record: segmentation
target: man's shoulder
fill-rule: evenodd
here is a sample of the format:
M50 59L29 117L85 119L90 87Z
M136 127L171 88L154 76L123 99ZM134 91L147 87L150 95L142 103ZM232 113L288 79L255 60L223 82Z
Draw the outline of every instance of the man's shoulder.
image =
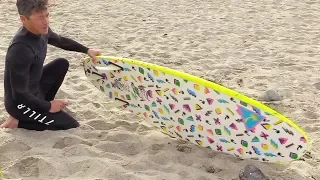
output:
M15 41L11 42L8 48L8 53L9 51L20 52L33 51L32 47L27 43L22 41Z
M19 58L28 59L33 59L35 56L35 52L33 48L29 42L28 44L28 37L27 33L23 27L24 26L20 27L14 36L9 44L7 51L6 59L15 59L19 57Z
M7 51L7 53L6 57L10 59L10 58L15 57L20 57L26 60L27 59L33 59L35 57L35 53L31 46L26 43L22 42L15 42L10 45Z
M30 36L30 33L22 26L21 26L16 33L9 44L8 51L12 50L10 51L26 52L30 53L30 51L36 52L35 51L34 49L36 48L35 46L37 43L36 39Z
M33 63L36 58L36 55L33 50L28 44L20 42L18 42L13 44L8 48L8 49L5 60L10 64L23 64L27 65Z
M28 37L27 32L23 26L21 26L17 31L13 37L9 45L10 46L12 46L16 44L23 44L27 45L27 43L23 43L28 41Z

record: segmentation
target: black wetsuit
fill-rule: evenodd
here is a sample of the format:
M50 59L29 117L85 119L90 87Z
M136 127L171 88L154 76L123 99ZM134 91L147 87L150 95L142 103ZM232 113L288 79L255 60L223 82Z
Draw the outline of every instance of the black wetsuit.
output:
M43 66L47 51L47 43L66 50L87 53L88 48L68 38L62 37L54 33L49 27L49 33L46 35L37 35L32 33L22 26L14 37L10 45L6 56L4 77L5 107L8 113L19 121L18 127L21 128L33 130L60 130L74 128L79 126L78 122L64 111L60 111L56 113L50 113L49 111L51 107L50 101L54 99L57 92L60 87L69 68L69 64L67 60L62 58L56 59L49 63Z

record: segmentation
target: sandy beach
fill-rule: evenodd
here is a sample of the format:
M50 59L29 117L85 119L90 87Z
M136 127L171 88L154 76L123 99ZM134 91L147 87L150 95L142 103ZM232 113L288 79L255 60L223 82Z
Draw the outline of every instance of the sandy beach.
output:
M70 61L70 69L56 98L69 100L69 105L66 109L82 124L79 128L62 131L32 131L21 129L0 129L0 166L4 179L19 179L28 180L37 179L140 180L225 180L238 179L239 171L249 164L259 167L270 179L281 180L320 180L320 95L320 2L315 0L298 1L290 0L257 1L223 0L212 1L206 0L182 0L170 1L138 0L124 1L86 0L70 1L54 0L50 9L50 27L56 32L64 36L69 37L91 48L100 49L103 55L124 57L150 62L185 72L211 80L254 98L259 99L268 89L275 89L283 95L283 100L268 105L293 120L308 133L311 140L310 154L301 160L287 164L277 164L263 163L251 160L241 160L234 157L171 138L141 119L128 112L113 108L108 99L91 84L86 81L81 62L86 55L81 53L66 51L49 45L46 63L62 56ZM3 86L3 76L6 51L11 39L21 25L14 0L0 0L0 82ZM4 92L2 87L0 91L0 124L8 118L3 102Z

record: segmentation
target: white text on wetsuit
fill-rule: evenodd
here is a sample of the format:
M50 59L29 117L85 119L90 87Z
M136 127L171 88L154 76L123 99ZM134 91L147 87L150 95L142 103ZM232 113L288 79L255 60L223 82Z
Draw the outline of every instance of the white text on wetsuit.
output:
M43 114L38 113L35 111L34 111L28 107L25 106L27 105L21 104L16 107L20 110L26 110L22 113L25 115L29 115L27 113L31 114L29 116L29 118L33 118L32 117L39 122L48 125L54 122L54 120L52 120L48 122L44 123L44 121L47 117L48 116L43 116L41 119L41 115Z

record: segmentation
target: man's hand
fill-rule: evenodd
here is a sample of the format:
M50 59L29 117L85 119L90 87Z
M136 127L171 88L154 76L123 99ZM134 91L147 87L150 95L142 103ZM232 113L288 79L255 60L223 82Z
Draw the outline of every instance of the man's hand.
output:
M58 112L63 108L67 106L67 102L63 100L52 100L51 102L50 100L51 106L51 108L49 112L54 113Z
M96 64L96 60L95 56L101 55L100 51L96 49L89 49L87 54L92 58L94 64Z

